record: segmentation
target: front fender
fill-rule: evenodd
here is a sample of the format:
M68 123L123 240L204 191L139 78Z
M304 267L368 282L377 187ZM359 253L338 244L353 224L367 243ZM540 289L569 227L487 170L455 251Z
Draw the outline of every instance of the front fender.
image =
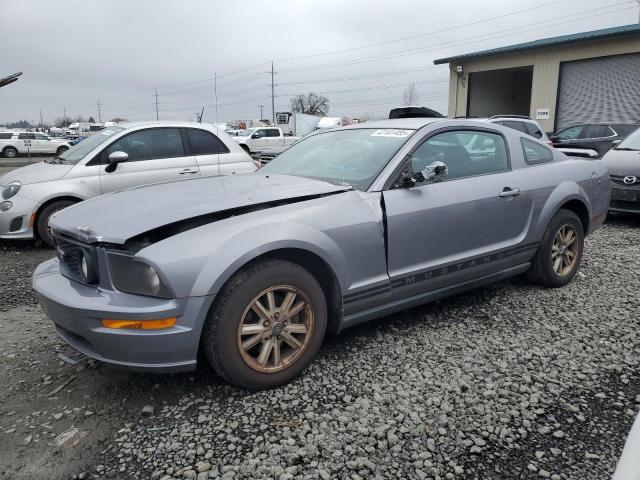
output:
M321 258L331 269L337 278L342 289L346 289L350 282L350 273L346 267L347 261L342 251L335 241L319 230L305 224L287 223L272 223L249 228L242 233L232 236L220 245L204 265L193 287L191 295L205 295L217 293L232 275L248 263L260 256L273 251L283 249L298 249L310 252ZM220 258L226 259L221 263Z

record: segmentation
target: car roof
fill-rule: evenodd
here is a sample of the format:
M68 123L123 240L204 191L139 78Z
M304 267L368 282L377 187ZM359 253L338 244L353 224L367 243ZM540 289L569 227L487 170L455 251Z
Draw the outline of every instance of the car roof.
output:
M405 129L419 129L429 124L453 119L447 118L441 118L419 117L417 118L385 119L385 120L368 121L363 123L353 124L342 128L346 129L351 128L382 128Z
M116 124L105 128L110 128L119 127L123 128L140 127L179 127L202 127L214 129L222 129L222 127L218 127L214 124L189 121L171 120L164 121L146 121L124 122Z

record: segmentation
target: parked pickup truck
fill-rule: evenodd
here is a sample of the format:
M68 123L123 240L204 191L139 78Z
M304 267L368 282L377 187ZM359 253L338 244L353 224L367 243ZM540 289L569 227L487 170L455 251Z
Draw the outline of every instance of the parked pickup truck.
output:
M71 141L64 139L55 139L43 133L37 132L3 132L0 136L0 153L3 157L14 158L21 155L36 154L60 155L71 147Z
M280 128L274 127L258 127L247 129L241 132L236 136L232 137L247 153L251 154L270 151L272 149L281 149L282 146L288 146L298 141L302 137L294 136L285 136Z

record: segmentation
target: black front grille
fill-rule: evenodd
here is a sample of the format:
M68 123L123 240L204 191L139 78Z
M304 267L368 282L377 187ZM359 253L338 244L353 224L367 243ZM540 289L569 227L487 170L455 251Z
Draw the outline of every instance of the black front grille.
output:
M611 200L610 208L631 211L640 213L640 202L627 201L621 200Z
M84 283L98 283L98 275L95 248L84 244L73 241L56 234L54 234L57 255L60 261L60 270L63 275L74 280ZM82 271L82 263L83 255L87 263L87 275L85 276Z
M10 222L9 231L11 232L15 232L19 231L22 227L23 223L23 217L16 217Z

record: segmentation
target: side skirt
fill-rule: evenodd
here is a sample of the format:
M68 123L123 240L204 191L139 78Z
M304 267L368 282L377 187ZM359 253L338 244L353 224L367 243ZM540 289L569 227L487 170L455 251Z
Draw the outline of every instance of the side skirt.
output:
M434 301L454 294L459 293L515 276L525 272L530 268L530 263L529 262L509 268L496 273L440 289L424 293L403 299L394 301L384 305L348 315L345 316L339 326L338 331L378 318Z

